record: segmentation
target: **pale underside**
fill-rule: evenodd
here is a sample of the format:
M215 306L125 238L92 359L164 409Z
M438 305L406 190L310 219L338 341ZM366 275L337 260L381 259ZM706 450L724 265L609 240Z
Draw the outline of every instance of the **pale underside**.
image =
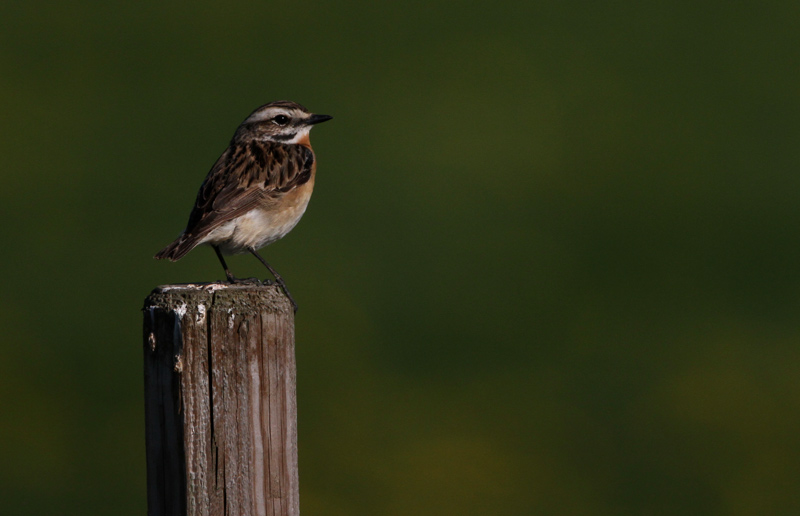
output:
M284 236L294 228L306 210L313 188L314 178L286 194L277 203L256 208L236 218L221 224L212 230L199 241L197 245L204 244L218 246L224 254L235 254L247 252L249 248L258 249L276 241Z

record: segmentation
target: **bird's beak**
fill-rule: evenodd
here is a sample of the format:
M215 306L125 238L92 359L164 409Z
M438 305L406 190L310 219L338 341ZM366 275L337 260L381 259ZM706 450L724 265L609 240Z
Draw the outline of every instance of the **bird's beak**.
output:
M314 114L304 121L308 125L312 125L327 121L334 117L328 115Z

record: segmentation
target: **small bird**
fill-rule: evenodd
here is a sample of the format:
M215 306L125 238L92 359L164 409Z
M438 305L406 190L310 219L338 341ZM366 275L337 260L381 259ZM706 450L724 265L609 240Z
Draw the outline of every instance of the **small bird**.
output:
M315 156L310 143L309 134L314 125L332 119L327 115L313 114L299 104L289 101L276 101L259 107L238 127L229 145L211 169L200 188L186 228L175 241L156 254L155 258L176 261L200 244L208 244L213 248L223 267L228 281L233 283L248 281L234 278L222 256L250 252L268 269L291 302L296 312L297 306L281 276L258 254L257 250L285 236L299 221L306 209L314 186L316 167Z

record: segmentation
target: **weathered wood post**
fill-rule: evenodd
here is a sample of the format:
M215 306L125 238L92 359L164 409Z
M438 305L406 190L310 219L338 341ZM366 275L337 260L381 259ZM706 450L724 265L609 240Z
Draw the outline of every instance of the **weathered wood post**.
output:
M277 286L213 284L161 285L146 298L144 308L144 355L148 516L295 516L299 514L294 336L294 314L290 304Z

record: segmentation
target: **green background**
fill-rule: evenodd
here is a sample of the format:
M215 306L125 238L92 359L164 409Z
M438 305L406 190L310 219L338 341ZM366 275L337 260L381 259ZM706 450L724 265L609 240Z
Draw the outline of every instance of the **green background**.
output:
M800 242L800 9L796 2L524 2L516 0L470 3L431 0L399 2L3 2L0 8L1 263L0 336L0 502L6 515L142 515L146 512L140 307L149 290L159 284L220 279L224 275L210 248L199 248L174 265L151 257L182 230L199 184L241 121L261 103L289 98L336 119L313 130L319 167L315 194L305 218L287 238L265 249L265 257L284 275L300 305L297 322L301 505L305 515L800 515ZM266 275L251 256L228 261L238 276Z

